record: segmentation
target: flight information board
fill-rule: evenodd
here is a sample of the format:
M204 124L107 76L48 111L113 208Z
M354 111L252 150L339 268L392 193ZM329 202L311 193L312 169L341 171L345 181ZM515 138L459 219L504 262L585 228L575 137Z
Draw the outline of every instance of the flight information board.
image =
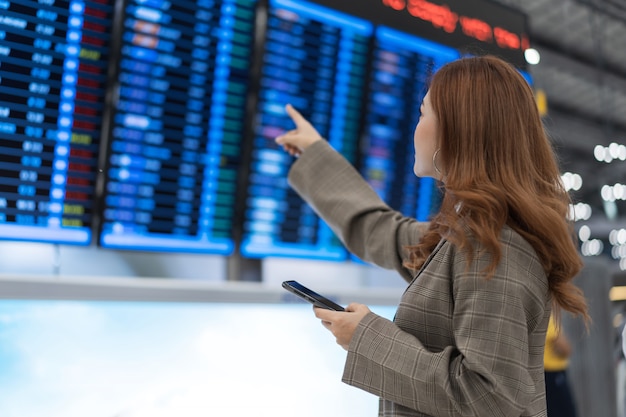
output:
M284 110L285 103L290 103L302 112L331 144L349 160L354 162L357 155L365 87L367 80L368 43L374 27L369 22L304 1L270 0L269 6L255 128L242 242L240 248L242 255L249 257L282 256L337 260L346 259L347 252L332 231L288 185L286 176L293 159L274 143L274 138L283 132L293 128L293 123Z
M0 133L0 239L21 240L87 245L91 240L98 150L101 138L101 120L106 86L113 1L103 0L1 0L0 5Z
M107 168L100 243L103 247L143 250L176 251L230 254L234 246L232 236L235 198L253 48L256 0L182 0L174 2L163 0L129 0L125 5L121 51L117 79L118 83Z
M380 25L376 31L371 74L369 83L363 149L359 166L362 174L379 196L393 208L420 221L426 221L439 209L440 199L440 192L434 179L426 177L418 179L413 172L414 154L413 132L420 115L420 106L427 91L428 79L440 66L460 57L456 50Z

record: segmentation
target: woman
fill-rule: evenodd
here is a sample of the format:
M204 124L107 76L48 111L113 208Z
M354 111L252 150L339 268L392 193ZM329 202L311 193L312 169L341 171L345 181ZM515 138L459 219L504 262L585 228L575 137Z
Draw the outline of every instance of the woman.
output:
M552 308L562 308L588 319L584 294L570 282L582 266L567 219L570 200L561 183L558 167L528 83L513 67L496 57L464 58L445 65L433 77L420 110L421 114L414 135L416 176L431 176L441 181L445 193L439 213L428 223L420 223L389 208L345 159L341 157L295 109L286 107L297 128L275 139L291 154L300 156L289 172L290 185L323 217L353 254L385 268L395 268L408 283L393 322L374 314L364 305L353 303L343 312L315 309L315 314L348 352L342 381L380 396L380 416L545 416L546 408L543 362L545 336Z

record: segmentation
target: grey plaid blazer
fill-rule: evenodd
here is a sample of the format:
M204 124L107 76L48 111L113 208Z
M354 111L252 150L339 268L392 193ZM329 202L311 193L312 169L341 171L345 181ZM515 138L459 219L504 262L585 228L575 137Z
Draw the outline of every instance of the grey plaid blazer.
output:
M396 269L409 284L401 300L393 322L371 313L360 322L349 347L342 381L381 397L379 416L508 416L546 416L543 353L550 308L547 277L534 250L520 235L506 226L501 233L502 258L492 279L486 280L481 270L489 263L489 255L476 251L473 264L466 270L467 257L446 240L442 240L416 276L402 266L403 247L417 242L427 225L403 216L386 205L348 162L324 140L310 146L292 166L288 178L291 185L326 221L352 252L363 259L385 268Z

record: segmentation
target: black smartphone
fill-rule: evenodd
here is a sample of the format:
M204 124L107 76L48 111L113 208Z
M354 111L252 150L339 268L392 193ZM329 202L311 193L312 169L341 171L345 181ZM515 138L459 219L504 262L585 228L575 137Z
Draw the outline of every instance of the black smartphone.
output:
M325 308L330 310L341 311L346 311L343 307L339 305L327 298L313 291L299 283L297 281L289 280L282 283L283 288L300 297L318 307Z

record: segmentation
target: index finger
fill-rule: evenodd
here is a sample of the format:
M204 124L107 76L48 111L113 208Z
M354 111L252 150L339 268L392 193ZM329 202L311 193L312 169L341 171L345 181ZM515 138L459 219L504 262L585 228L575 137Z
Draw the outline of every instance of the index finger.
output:
M296 125L296 127L300 127L303 125L308 123L306 119L290 104L287 104L285 107L287 114L289 115Z

